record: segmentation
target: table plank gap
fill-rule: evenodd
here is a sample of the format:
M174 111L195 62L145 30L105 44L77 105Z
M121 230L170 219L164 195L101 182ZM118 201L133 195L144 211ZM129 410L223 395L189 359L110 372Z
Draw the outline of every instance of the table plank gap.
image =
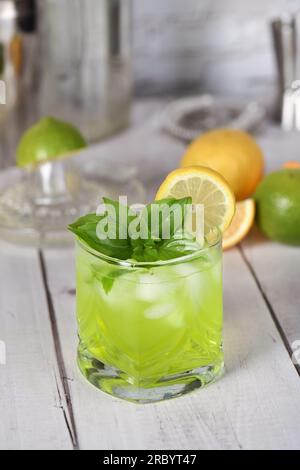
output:
M242 247L246 256L254 270L265 293L271 304L289 345L289 350L293 351L293 363L299 365L300 320L300 291L299 287L300 269L300 252L299 247L285 245L273 242L262 235L255 226L250 235L242 243Z
M55 376L57 389L59 396L64 417L70 437L71 438L74 450L79 450L79 447L77 433L72 404L68 381L59 334L57 324L54 305L48 282L47 272L43 254L40 249L38 254L40 267L47 300L49 319L51 326L55 350L59 373L59 378Z
M279 319L276 313L276 307L274 308L270 300L259 279L259 274L255 270L247 256L246 253L241 244L239 244L238 249L245 263L255 282L257 287L260 292L268 310L272 318L281 338L290 358L293 356L293 350L287 337ZM300 377L300 368L299 364L294 363L295 369Z

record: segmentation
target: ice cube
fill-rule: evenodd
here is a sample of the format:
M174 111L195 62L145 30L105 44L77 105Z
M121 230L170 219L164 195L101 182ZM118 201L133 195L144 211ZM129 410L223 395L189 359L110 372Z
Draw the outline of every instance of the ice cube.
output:
M158 300L167 294L171 288L174 289L174 286L170 285L169 283L159 282L159 279L157 277L149 275L143 275L139 282L136 286L136 297L141 300L148 302L152 302Z
M181 312L176 303L169 301L171 302L157 303L145 310L144 315L147 319L152 320L163 320L167 322L171 326L177 328L184 326L183 311Z
M157 303L145 310L144 314L146 318L153 320L153 319L157 319L165 317L171 314L173 310L173 305L171 304Z

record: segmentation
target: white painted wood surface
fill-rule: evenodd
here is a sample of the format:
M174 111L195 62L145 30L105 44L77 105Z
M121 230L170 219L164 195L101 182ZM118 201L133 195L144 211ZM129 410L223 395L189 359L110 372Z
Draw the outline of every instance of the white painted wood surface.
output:
M6 343L6 365L0 365L0 449L71 449L72 443L66 425L64 414L65 401L62 393L51 328L37 251L32 249L24 250L0 242L0 340Z
M226 373L222 379L205 389L172 401L153 405L137 406L114 399L97 391L80 376L75 363L76 343L74 254L72 248L61 250L45 250L41 253L33 249L22 249L0 242L0 339L7 343L7 366L0 365L0 448L29 449L33 448L134 449L300 449L300 378L290 356L293 341L300 339L299 318L300 303L299 274L300 250L275 244L265 240L255 231L243 245L225 254L224 296L225 300L225 323L224 334ZM152 197L155 187L168 171L177 166L183 146L159 130L160 111L164 105L156 100L136 105L133 129L88 150L80 159L84 162L87 172L91 161L96 162L100 172L109 162L117 169L122 162L136 166L147 188L148 198ZM282 160L296 158L298 135L283 135L278 129L265 129L260 139L267 156L269 170L276 168ZM0 185L9 178L10 171L0 174Z
M154 405L140 406L125 403L100 393L81 378L74 360L76 349L75 299L73 292L75 284L73 254L71 250L63 254L46 251L45 259L48 270L48 280L54 305L70 389L79 447L83 449L203 449L300 448L300 380L282 342L262 297L238 250L228 253L225 258L225 330L224 334L226 374L220 381L203 390L179 399Z

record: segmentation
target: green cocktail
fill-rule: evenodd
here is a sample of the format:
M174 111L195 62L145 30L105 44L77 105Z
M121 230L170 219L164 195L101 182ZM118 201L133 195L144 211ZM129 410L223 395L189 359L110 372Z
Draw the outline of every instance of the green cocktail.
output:
M209 383L221 374L223 367L222 334L222 250L221 237L211 245L206 244L202 249L181 258L151 262L138 262L114 259L99 253L80 241L77 242L77 313L80 342L78 353L78 364L83 375L98 388L112 395L128 400L143 403L157 401L181 395Z
M218 174L206 168L194 167L175 171L166 179L161 188L175 181L175 185L166 198L159 197L151 204L138 208L105 198L97 214L88 214L72 224L69 228L77 237L77 313L79 332L78 364L84 376L99 389L114 396L138 403L154 402L181 395L214 381L223 372L222 327L222 231L228 227L234 212L234 197L226 182Z

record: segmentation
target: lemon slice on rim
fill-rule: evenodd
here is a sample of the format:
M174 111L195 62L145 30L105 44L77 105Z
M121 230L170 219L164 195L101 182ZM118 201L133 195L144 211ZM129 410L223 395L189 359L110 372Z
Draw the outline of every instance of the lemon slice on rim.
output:
M235 198L233 192L224 178L218 173L208 168L199 166L193 166L174 170L168 175L160 187L156 196L156 200L167 198L174 198L179 199L185 197L192 197L193 204L203 204L204 208L204 229L206 234L217 227L223 232L228 228L234 215L235 209Z
M230 225L223 235L223 248L226 249L231 248L244 239L250 230L254 222L255 214L255 203L253 199L246 199L246 200L238 202L236 206L236 211L232 221Z

